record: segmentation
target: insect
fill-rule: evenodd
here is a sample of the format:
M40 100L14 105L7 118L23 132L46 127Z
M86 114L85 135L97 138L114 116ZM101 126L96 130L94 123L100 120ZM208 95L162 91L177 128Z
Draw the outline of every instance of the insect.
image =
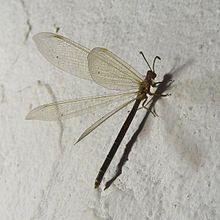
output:
M33 38L37 47L43 56L51 63L62 70L84 79L92 80L96 83L110 90L115 90L121 93L106 96L90 97L74 99L46 104L40 106L30 111L26 117L29 120L39 120L50 121L70 118L80 114L85 114L94 110L101 106L120 100L124 102L104 115L97 121L84 131L77 141L76 144L84 138L105 121L113 115L134 101L134 105L122 127L116 139L99 172L95 182L95 189L99 186L107 169L111 162L136 113L138 109L144 108L150 111L156 117L156 113L148 109L147 106L148 95L155 96L166 96L171 94L157 94L151 91L151 87L156 87L162 82L155 82L154 80L157 76L154 70L155 61L161 58L157 56L154 58L152 68L150 66L143 53L140 52L148 65L149 69L145 77L140 74L123 60L108 50L104 48L97 47L91 50L88 49L60 35L47 32L37 33ZM139 108L140 103L143 105Z

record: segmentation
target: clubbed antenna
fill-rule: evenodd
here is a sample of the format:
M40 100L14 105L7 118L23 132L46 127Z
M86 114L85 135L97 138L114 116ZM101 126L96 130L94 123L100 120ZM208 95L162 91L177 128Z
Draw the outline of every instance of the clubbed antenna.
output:
M147 64L150 70L152 71L152 70L145 56L141 50L140 53L143 57Z
M159 56L157 56L154 58L153 65L153 73L154 71L154 66L156 59L162 60L161 59Z

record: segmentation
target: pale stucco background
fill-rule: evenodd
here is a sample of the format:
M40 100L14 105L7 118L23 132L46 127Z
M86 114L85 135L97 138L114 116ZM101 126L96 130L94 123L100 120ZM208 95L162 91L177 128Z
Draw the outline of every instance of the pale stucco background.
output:
M131 220L129 219L182 220L220 219L220 98L220 0L174 1L146 1L142 0L104 1L99 0L89 1L66 0L62 1L30 0L0 0L0 165L0 219L5 220L72 219L77 220L98 219ZM163 59L155 65L159 80L168 72L174 73L175 82L170 90L171 96L159 101L156 107L159 118L150 117L136 143L124 168L123 173L107 191L93 189L95 177L129 110L122 111L103 125L77 145L73 144L85 128L93 122L97 115L92 114L62 122L44 122L24 120L26 114L33 108L41 104L57 100L107 93L108 91L93 83L62 72L51 65L38 52L32 40L34 34L44 31L55 32L59 26L59 33L90 48L101 46L105 47L116 53L144 75L148 69L139 53L142 49L150 62L156 54ZM119 151L105 177L104 183L113 175L115 167L127 141L140 122L145 112L139 111Z

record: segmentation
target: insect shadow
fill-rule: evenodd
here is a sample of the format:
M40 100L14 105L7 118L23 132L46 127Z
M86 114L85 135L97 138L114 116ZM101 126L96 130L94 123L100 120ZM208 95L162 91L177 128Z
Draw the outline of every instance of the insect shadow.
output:
M112 183L121 175L123 167L128 159L129 159L129 155L135 142L142 131L146 122L151 111L155 111L155 106L156 102L162 97L157 96L153 96L148 107L150 111L146 111L146 113L144 117L140 123L137 129L134 133L131 138L126 145L126 146L119 162L117 165L116 170L114 175L105 185L105 189L106 189L111 186ZM160 94L164 93L165 91L169 89L174 80L178 75L180 73L186 68L191 65L195 61L192 59L190 59L183 64L177 67L177 64L179 59L177 58L173 68L167 73L164 75L162 83L157 87L157 89L155 93ZM188 153L193 156L190 157L192 158L188 157L189 160L195 161L199 164L200 159L197 157L199 156L192 153L196 151L192 150L193 151Z

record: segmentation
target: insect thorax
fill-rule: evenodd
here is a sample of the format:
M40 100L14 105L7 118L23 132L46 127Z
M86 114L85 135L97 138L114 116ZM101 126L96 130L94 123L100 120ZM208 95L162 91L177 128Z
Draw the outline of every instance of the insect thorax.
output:
M139 99L141 99L142 100L146 98L146 96L149 92L150 90L150 86L151 86L149 82L145 80L142 82L141 83L139 87L139 92L138 93Z

